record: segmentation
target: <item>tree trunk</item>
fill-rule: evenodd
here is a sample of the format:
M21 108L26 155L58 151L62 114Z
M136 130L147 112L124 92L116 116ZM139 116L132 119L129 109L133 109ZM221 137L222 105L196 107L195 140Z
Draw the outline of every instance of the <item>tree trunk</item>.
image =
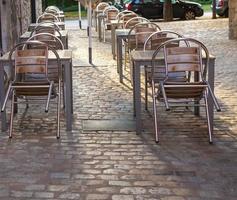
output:
M172 1L170 0L164 0L163 9L163 19L166 21L171 21L173 20L173 16Z
M216 0L212 0L212 18L215 19L216 19Z

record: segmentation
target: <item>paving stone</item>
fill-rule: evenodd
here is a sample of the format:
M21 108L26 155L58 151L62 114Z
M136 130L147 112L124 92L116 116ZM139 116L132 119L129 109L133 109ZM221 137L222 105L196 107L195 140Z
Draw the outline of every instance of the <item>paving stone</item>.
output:
M134 120L133 111L132 87L130 81L130 70L128 66L124 71L124 84L119 83L115 60L112 59L110 42L100 43L97 38L97 34L93 29L93 68L88 62L87 36L85 30L78 30L78 27L69 30L69 46L73 51L73 83L74 107L72 132L66 132L64 114L61 119L61 140L55 140L56 122L56 107L51 102L49 114L44 113L44 105L30 105L29 109L25 111L25 105L19 105L19 110L14 119L14 132L12 140L8 141L7 132L0 132L0 199L14 200L73 199L112 200L116 199L157 200L200 200L235 200L237 195L236 191L237 179L236 165L237 161L236 153L237 147L237 87L236 83L237 41L228 40L228 19L219 18L215 20L201 19L189 21L157 22L162 29L169 29L200 40L207 46L211 53L216 56L215 75L215 93L222 107L222 113L215 113L214 128L214 145L208 145L208 139L206 121L204 109L201 108L200 117L194 116L192 110L175 109L168 112L159 104L158 110L161 127L161 142L155 145L152 114L152 100L149 96L149 113L144 110L144 75L141 76L142 88L142 120L143 132L137 136L135 131L119 130L83 130L83 120ZM108 30L106 38L111 37Z

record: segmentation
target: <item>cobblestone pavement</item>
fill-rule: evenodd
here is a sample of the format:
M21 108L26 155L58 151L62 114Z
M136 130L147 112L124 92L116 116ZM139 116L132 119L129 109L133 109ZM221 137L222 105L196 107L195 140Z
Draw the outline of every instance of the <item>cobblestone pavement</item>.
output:
M7 200L38 200L49 199L116 200L210 200L237 200L237 173L236 169L237 163L237 85L236 81L237 73L236 63L237 41L228 41L228 21L224 19L212 20L178 21L170 23L160 23L161 29L170 29L198 39L204 42L216 57L216 86L215 91L221 104L223 112L215 114L214 144L209 146L205 118L203 114L200 118L193 116L191 111L183 111L179 109L166 113L163 108L159 108L162 132L160 145L155 144L151 117L147 112L143 112L144 131L140 136L132 131L86 131L83 127L83 121L90 119L117 119L132 120L132 94L130 82L119 83L116 71L116 63L112 58L109 40L105 43L99 43L96 33L93 37L94 68L87 63L87 46L86 31L70 30L69 44L74 54L73 82L74 102L74 120L72 132L65 132L65 123L62 119L61 139L57 141L55 137L55 108L47 116L40 107L31 106L26 113L22 106L15 119L13 140L8 140L7 133L1 133L0 138L0 199Z

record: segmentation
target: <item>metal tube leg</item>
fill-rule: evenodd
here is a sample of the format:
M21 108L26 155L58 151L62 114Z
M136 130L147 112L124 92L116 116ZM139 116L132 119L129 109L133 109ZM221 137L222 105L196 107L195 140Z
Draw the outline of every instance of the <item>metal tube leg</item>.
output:
M154 119L155 133L155 140L157 144L159 141L159 131L158 127L157 114L156 102L155 91L155 87L153 82L152 85L152 90L153 106Z
M147 83L148 79L146 69L146 65L145 67L145 110L148 110L148 81Z
M10 121L10 125L9 134L9 138L12 138L13 127L13 123L14 111L14 105L15 95L15 91L13 91L13 93L11 102L11 106Z
M58 100L57 105L57 135L56 136L58 140L60 137L60 116L61 102L61 84L59 81L59 88L57 102Z
M207 97L207 91L206 89L204 93L205 107L206 111L207 123L208 127L209 141L210 145L213 141L212 140L212 131L210 123L210 122L209 107Z

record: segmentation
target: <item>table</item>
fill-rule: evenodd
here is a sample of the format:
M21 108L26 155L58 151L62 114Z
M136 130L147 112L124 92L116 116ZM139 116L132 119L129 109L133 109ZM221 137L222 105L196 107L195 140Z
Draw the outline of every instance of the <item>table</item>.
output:
M102 27L102 22L103 20L106 16L101 13L102 14L98 14L98 35L100 43L102 40L102 32L101 27L102 29L101 25Z
M28 28L28 31L33 31L36 26L39 24L37 23L31 23ZM56 24L63 30L65 30L65 23L63 22L55 22L55 24Z
M119 20L111 20L110 27L111 25L111 40L112 46L111 44L112 48L112 52L113 58L114 60L116 56L116 50L115 52L116 46L116 40L115 31L119 26L123 24L121 20L119 23Z
M66 30L60 30L60 31L62 38L62 42L64 46L65 49L68 49L68 31ZM30 38L31 32L28 31L26 32L22 35L20 37L20 42L22 42L28 40ZM56 36L60 37L59 36L58 31L57 33L56 31Z
M131 29L119 29L115 30L115 32L117 53L117 71L119 74L119 78L121 84L123 81L123 75L122 58L122 42L124 39L128 39L128 34L130 30ZM134 37L136 35L133 33L131 33L130 37Z
M97 10L95 9L93 13L94 14L95 26L96 33L98 28L97 26L98 24L97 19L98 21L98 15L103 13L103 10Z
M61 60L61 62L64 68L64 78L63 76L64 81L65 91L65 102L66 122L66 130L71 132L72 128L72 122L73 106L73 102L72 81L72 51L70 50L57 50L58 53ZM9 66L8 53L7 53L0 57L0 106L2 107L5 96L5 94L3 73L4 66L5 67ZM6 117L6 113L5 111L1 113L2 132L3 130L4 132L7 128ZM55 56L50 50L48 60L48 64L51 65L57 64L57 61Z
M141 89L140 72L141 66L151 66L152 54L153 56L154 51L132 51L131 54L131 58L133 65L133 70L134 74L133 75L134 79L133 94L134 110L134 114L136 118L136 131L138 134L141 133L142 129L141 124ZM208 71L208 78L207 76L212 91L214 91L214 83L215 63L215 57L211 55L210 54L210 59ZM213 130L213 125L214 111L212 97L211 99L210 95L208 96L209 108L210 120L211 130ZM156 58L157 64L162 66L164 62L164 58L162 57L157 56ZM196 110L195 114L200 111ZM205 61L205 58L202 59Z

